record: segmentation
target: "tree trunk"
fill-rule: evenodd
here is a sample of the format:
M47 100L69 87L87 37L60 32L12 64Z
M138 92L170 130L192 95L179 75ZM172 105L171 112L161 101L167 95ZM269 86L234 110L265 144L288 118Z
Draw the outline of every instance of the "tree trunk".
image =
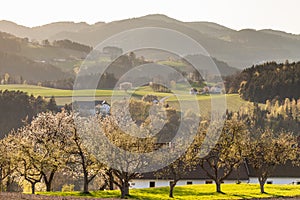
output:
M11 192L11 180L10 176L7 177L6 186L6 190L7 192Z
M129 183L125 181L122 185L121 192L121 198L127 198L125 197L129 196Z
M114 190L114 179L113 174L110 170L109 175L109 188L110 190Z
M2 175L2 171L3 171L1 166L0 171L0 192L2 192L2 188L3 186L2 183L3 185Z
M261 180L259 180L260 188L261 193L265 193L264 187L265 183L265 181Z
M31 182L31 190L32 194L35 194L35 188L36 182Z
M176 183L172 181L171 183L170 181L170 185L169 196L170 198L174 198L173 193L174 189L176 185Z
M222 193L221 188L221 182L220 181L216 181L216 192L221 193Z
M83 193L85 193L85 194L89 193L88 184L89 184L88 179L88 173L86 172L84 172L84 184Z
M46 174L43 175L45 184L46 186L46 191L48 192L52 191L52 182L54 178L55 172L56 171L52 171L50 174L49 179L48 181Z
M46 186L46 190L47 192L51 192L51 188L52 190L51 185L52 183L51 182L47 182L47 184L45 181Z

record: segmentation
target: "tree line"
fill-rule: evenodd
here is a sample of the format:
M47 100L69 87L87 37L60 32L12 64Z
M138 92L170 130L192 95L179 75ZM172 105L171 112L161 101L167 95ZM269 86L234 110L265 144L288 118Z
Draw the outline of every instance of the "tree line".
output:
M158 178L171 178L169 196L174 197L173 192L177 182L183 178L185 174L199 166L216 183L216 192L222 192L221 185L231 172L245 162L252 166L255 170L261 186L261 192L264 193L264 185L276 166L291 161L296 165L300 165L299 146L296 133L292 133L285 130L274 130L271 126L259 127L249 111L247 116L240 113L227 113L226 120L215 145L211 146L216 140L215 136L209 133L209 125L218 128L220 121L212 122L203 118L199 124L194 124L197 113L190 111L180 113L172 108L141 100L132 100L127 108L122 101L115 103L110 115L105 117L96 115L87 118L71 111L63 110L59 112L41 112L29 123L12 132L0 141L0 183L2 190L10 191L13 184L21 186L28 182L31 186L31 190L34 194L37 184L45 185L45 191L52 191L55 178L72 177L74 182L80 180L82 192L89 193L89 187L95 180L99 180L98 189L114 189L115 185L120 189L122 199L130 194L130 181L143 175L138 172L149 165L149 161L141 157L137 160L130 152L142 154L152 152L162 147L169 148L170 156L164 156L153 154L153 161L160 163L166 159L170 159L180 151L180 147L185 145L188 135L184 135L178 138L176 143L167 146L157 141L163 137L166 144L174 138L174 134L178 129L179 122L183 131L188 133L194 130L198 132L183 154L174 160L167 166L155 173ZM102 137L103 135L113 144L127 152L119 153L106 144ZM159 133L154 135L155 125L164 119L166 123ZM149 116L150 109L156 109L157 113L166 113L166 115ZM143 133L145 137L139 138L131 134ZM128 109L132 116L128 118L124 109ZM113 160L113 166L107 164L106 160ZM130 133L125 132L121 127L125 125ZM98 149L106 149L106 153ZM119 115L113 115L114 111Z
M269 62L262 64L253 66L244 70L240 73L232 76L227 77L225 80L226 89L227 93L239 93L243 99L255 102L263 103L268 100L276 99L283 102L286 98L293 99L298 99L300 96L299 86L300 84L300 62L296 62L290 63L287 61L284 63Z
M93 50L93 47L92 47L75 42L66 39L64 40L56 40L52 42L52 46L75 50L84 52L89 53ZM50 42L48 40L44 40L43 42L42 40L42 44L47 45L45 46L50 45Z
M0 111L1 109L0 118L0 139L4 135L8 133L13 129L18 129L24 124L24 120L30 123L33 117L42 112L50 111L54 112L58 111L56 104L55 98L53 97L47 102L43 97L39 96L36 97L32 95L29 96L28 94L21 91L16 91L0 90Z

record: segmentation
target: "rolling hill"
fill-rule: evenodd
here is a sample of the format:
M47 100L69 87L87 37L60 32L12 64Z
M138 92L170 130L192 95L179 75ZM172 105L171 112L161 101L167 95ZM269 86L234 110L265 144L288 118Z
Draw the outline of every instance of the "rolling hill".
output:
M27 37L33 39L45 39L56 40L69 39L84 44L95 46L100 42L114 34L130 29L142 27L161 27L173 29L183 33L191 37L200 43L214 57L227 63L231 66L243 69L254 64L268 60L283 61L287 59L292 60L298 60L300 52L300 36L287 33L281 31L267 30L254 30L248 29L237 31L220 25L215 23L207 22L182 22L168 17L164 15L148 15L143 17L128 19L106 23L99 23L91 25L84 23L62 22L49 24L42 26L30 28L18 25L14 23L5 21L0 21L0 30L22 37ZM152 36L145 34L145 39Z
M47 44L45 39L41 43L32 42L25 38L20 38L7 33L0 32L0 75L2 74L8 73L13 76L20 76L24 79L32 82L43 81L50 81L69 78L75 76L74 69L79 67L88 54L91 49L91 47L70 41L71 40L60 40ZM161 52L137 51L137 56L141 57L142 55L151 61L156 62L168 60L169 56L177 56L166 52L164 53ZM225 62L214 59L214 61L223 75L230 75L235 73L238 70L229 66ZM211 65L205 66L204 61L211 59L207 57L198 59L201 60L203 68L213 74L218 74L209 69ZM118 71L120 66L126 65L121 62L116 66L112 66L112 71ZM181 70L189 72L189 68L185 65ZM22 83L18 81L15 83Z
M39 44L40 43L31 42L25 38L20 38L7 33L0 32L0 77L7 73L12 77L22 77L22 79L31 82L46 81L56 80L66 78L73 76L73 68L81 63L88 53L87 51L88 47L84 45L73 43L70 41L58 41L56 46ZM72 49L73 46L77 48Z
M65 32L63 31L77 32L83 29L87 29L91 27L88 24L83 22L79 23L69 22L57 22L44 25L30 28L25 26L19 25L13 22L3 20L1 21L0 22L0 29L1 31L10 33L19 37L23 38L27 37L31 39L40 40L48 39L49 37L58 33ZM98 24L94 26L99 26L103 23L96 23Z
M0 52L0 75L7 73L11 76L16 77L23 77L19 79L21 79L29 81L36 81L55 80L60 79L66 76L66 74L64 73L58 68L52 65L44 63L38 63L31 60L25 57L16 55L15 54L11 54Z

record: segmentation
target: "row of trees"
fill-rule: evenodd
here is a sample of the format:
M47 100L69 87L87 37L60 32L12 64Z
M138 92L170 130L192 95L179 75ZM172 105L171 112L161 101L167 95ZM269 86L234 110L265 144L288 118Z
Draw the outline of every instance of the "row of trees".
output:
M55 47L59 47L69 49L80 51L82 51L88 53L92 51L93 49L93 47L92 47L75 42L66 39L64 40L57 40L53 41L52 45ZM44 40L43 42L42 40L43 45L47 45L46 46L50 45L50 42L48 40Z
M169 196L173 198L173 190L179 180L183 178L185 174L199 165L206 175L214 181L216 185L216 191L222 194L221 183L229 176L232 171L237 169L241 164L245 164L245 162L253 168L259 181L261 193L265 193L264 186L267 180L271 175L277 165L285 164L288 161L293 161L295 165L299 165L299 147L297 142L297 138L290 133L284 132L276 133L270 129L262 130L257 130L254 132L249 131L245 123L236 119L232 119L226 121L218 142L209 152L205 157L199 157L202 152L198 150L209 149L208 146L203 146L204 138L214 140L215 138L205 134L207 129L202 129L195 141L182 157L181 157L169 166L158 172L158 175L164 177L172 177L173 180L170 183L170 192ZM207 144L209 145L212 143L208 142Z
M0 74L0 83L1 85L10 84L22 84L26 83L26 81L25 79L24 81L22 76L12 76L8 73L3 73L5 74Z
M1 157L1 163L5 163L1 169L2 177L2 182L5 177L11 177L6 180L8 188L13 181L14 180L18 182L23 179L29 182L32 188L32 193L35 193L35 188L36 184L42 181L45 183L47 191L51 191L52 182L57 171L67 172L66 169L68 169L72 172L77 172L78 167L82 167L81 173L82 173L84 180L84 191L88 192L88 184L96 175L101 168L97 166L96 171L93 170L98 163L96 159L90 154L85 149L75 127L73 115L64 111L56 114L49 112L39 114L31 123L24 126L16 131L14 131L2 140L1 148L3 148L1 152L7 152L7 154Z
M131 113L136 113L129 118L125 115L123 102L113 108L112 113L117 112L117 116L112 115L104 117L96 116L88 118L81 117L71 112L64 111L56 113L50 112L41 113L29 123L1 140L0 167L0 185L6 184L6 190L14 181L20 184L25 180L31 184L32 192L34 194L36 184L41 182L45 184L47 191L52 191L52 184L57 173L82 179L83 192L89 192L89 184L97 177L103 180L103 184L112 189L115 184L120 190L123 198L129 195L129 181L140 176L140 170L150 165L149 160L134 156L129 153L149 153L158 149L158 138L153 135L154 127L152 122L159 123L162 119L167 122L162 130L164 134L170 134L166 139L172 139L180 118L178 118L179 113L174 110L142 101L132 101L128 108ZM299 164L299 150L296 138L291 133L273 131L267 128L262 130L249 126L235 114L229 116L222 129L221 134L216 145L211 146L216 139L216 135L208 134L208 121L202 120L199 126L193 123L196 117L195 113L186 111L181 122L185 132L189 133L192 129L197 129L197 134L189 148L169 165L157 171L156 176L172 178L169 197L173 197L173 191L177 183L189 171L199 165L216 184L216 192L222 192L221 184L233 170L246 161L256 170L261 186L261 192L264 192L264 184L276 165L283 164L289 160L293 160L295 164ZM159 163L173 155L177 155L181 145L185 145L188 134L178 138L170 148L170 155L163 157L153 153L153 160ZM149 110L151 106L167 113L165 118L159 115L149 116ZM102 136L106 138L116 146L126 151L122 154L108 146ZM143 132L144 138L139 138L131 135ZM123 130L123 126L128 127L129 134ZM113 160L113 165L104 161L108 160ZM106 152L98 151L105 148ZM215 128L220 127L216 123Z

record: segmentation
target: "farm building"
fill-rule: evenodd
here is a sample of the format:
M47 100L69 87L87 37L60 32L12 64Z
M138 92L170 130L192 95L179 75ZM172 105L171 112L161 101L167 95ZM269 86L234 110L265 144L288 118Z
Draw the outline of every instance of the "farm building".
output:
M298 166L293 166L291 162L289 162L284 165L280 165L276 167L275 168L271 176L272 177L269 177L266 183L269 184L295 184L299 185L300 183L300 167ZM250 166L249 167L249 182L252 183L259 183L258 180L255 170Z
M169 186L170 182L171 181L172 181L171 177L157 178L153 172L149 172L151 173L144 173L141 177L137 179L133 179L130 184L131 188L141 188L158 187ZM212 184L215 182L210 178L208 176L200 166L197 166L195 169L187 173L183 176L182 180L178 181L177 185L182 185L203 184ZM242 182L247 183L249 182L248 169L246 163L244 163L237 169L231 172L229 176L224 181L224 183L235 183L238 181ZM223 173L221 169L219 173Z
M274 170L273 175L267 180L266 184L295 184L300 185L300 167L295 166L294 167L290 161L288 164L277 166ZM255 173L254 169L245 162L239 167L239 168L231 172L231 173L224 181L224 183L235 183L238 181L244 183L251 183L258 184L258 179ZM172 181L171 177L157 178L154 173L150 172L152 173L147 173L143 174L140 178L131 180L131 188L141 188L158 187L169 186L171 180ZM215 182L211 179L210 179L201 167L197 166L193 171L189 172L183 176L182 180L181 180L176 184L179 185L204 184L211 184ZM223 173L221 169L219 173Z

